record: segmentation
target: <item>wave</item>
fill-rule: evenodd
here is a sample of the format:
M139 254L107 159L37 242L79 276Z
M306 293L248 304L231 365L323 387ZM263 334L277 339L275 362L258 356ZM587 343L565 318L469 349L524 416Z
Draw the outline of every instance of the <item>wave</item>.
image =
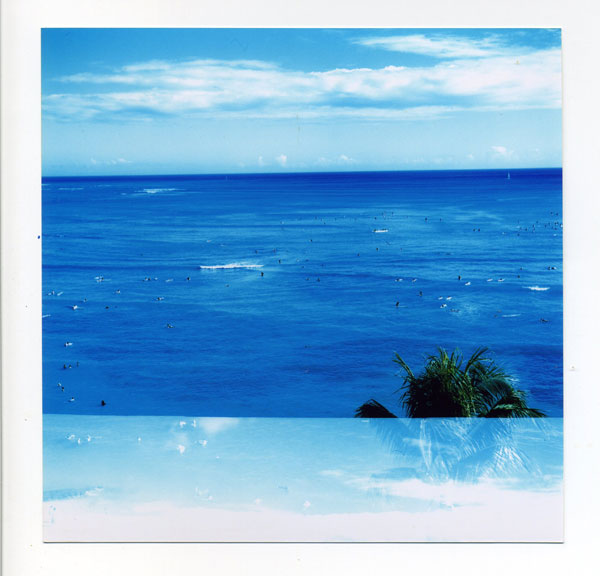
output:
M161 192L177 191L179 189L175 188L149 188L142 190L146 193L149 194L155 194Z
M549 290L549 287L531 286L530 286L526 288L533 291L545 291Z
M377 233L387 233L388 231L388 229L376 229L372 232Z
M503 318L507 318L518 317L522 315L519 313L515 314L506 314L502 315Z
M213 265L211 266L201 265L197 268L206 270L229 269L256 269L264 267L260 264L244 263L239 263L232 263L221 265Z

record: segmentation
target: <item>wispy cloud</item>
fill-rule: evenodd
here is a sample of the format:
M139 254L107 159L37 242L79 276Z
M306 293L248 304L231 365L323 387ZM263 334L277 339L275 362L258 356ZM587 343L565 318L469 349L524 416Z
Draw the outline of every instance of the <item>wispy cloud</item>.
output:
M476 58L495 56L503 54L503 49L496 38L491 37L478 40L462 38L438 36L426 36L422 34L403 35L382 37L369 37L358 39L355 43L365 46L384 49L390 51L418 54L447 59Z
M344 154L341 154L336 157L326 157L322 156L317 159L316 164L323 167L342 166L348 166L358 163L355 159L348 156Z
M115 120L146 120L164 116L209 116L215 118L301 118L309 120L350 118L368 120L416 120L438 117L466 110L505 110L561 107L561 57L559 49L531 50L501 50L493 40L471 42L455 39L434 39L419 35L412 36L366 39L362 42L387 42L385 46L445 54L446 59L432 66L409 67L393 65L379 68L334 69L322 71L300 71L283 68L271 63L252 60L233 60L149 61L122 67L107 74L87 72L59 78L66 89L60 93L47 94L42 98L45 117L66 121Z
M504 146L498 145L493 145L495 146L491 146L492 151L495 158L509 158L513 156L514 152L514 151L509 149Z
M99 165L114 166L118 165L131 164L132 161L121 158L105 160L98 160L95 158L90 158L90 163L93 165Z

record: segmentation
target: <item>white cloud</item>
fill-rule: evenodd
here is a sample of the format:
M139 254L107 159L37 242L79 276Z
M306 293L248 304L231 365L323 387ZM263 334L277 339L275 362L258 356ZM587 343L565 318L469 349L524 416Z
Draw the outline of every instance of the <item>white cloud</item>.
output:
M285 154L282 154L275 159L280 166L285 167L287 163L288 158L287 157Z
M412 34L414 35L363 38L356 41L357 44L393 51L431 56L439 58L477 58L500 54L502 50L494 38L488 38L479 40L444 37L439 35L431 37L420 34Z
M131 164L132 161L121 158L105 160L98 160L94 158L90 158L91 164L96 165L108 165L113 166L118 165Z
M521 110L535 108L559 108L561 104L561 49L500 51L492 41L466 44L460 40L438 40L416 35L389 39L389 46L410 45L414 51L420 46L456 58L433 65L416 67L388 66L377 68L336 69L308 72L285 69L268 62L246 61L195 60L186 62L153 61L126 66L107 74L85 73L67 76L60 79L72 90L43 96L44 115L63 121L110 120L144 120L164 116L192 116L218 118L299 118L305 120L345 118L369 120L414 120L434 118L464 110ZM86 88L80 92L76 91L78 84Z
M316 164L323 167L330 166L346 166L356 164L356 160L344 154L340 154L340 155L334 158L330 158L321 156L317 159Z
M205 434L214 435L228 430L237 426L240 421L236 418L229 418L223 417L219 418L213 417L205 417L197 419L197 426L204 431Z
M504 146L498 145L493 145L495 146L491 146L491 149L495 158L509 158L514 155L514 151L508 149Z
M259 156L257 162L260 167L266 166L264 161L263 156Z

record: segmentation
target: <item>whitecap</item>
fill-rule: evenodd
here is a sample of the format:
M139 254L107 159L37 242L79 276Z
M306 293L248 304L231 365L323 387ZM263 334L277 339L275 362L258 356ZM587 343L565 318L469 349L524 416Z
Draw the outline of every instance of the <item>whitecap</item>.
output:
M149 189L144 189L143 191L148 194L154 194L162 192L167 192L179 190L176 188L147 188Z
M264 266L259 264L244 263L240 263L236 262L232 263L220 265L214 265L210 266L206 265L200 265L199 269L209 270L228 269L256 269L261 268Z
M387 233L388 231L388 229L376 229L372 232L377 233Z
M519 313L517 314L506 314L502 315L503 318L507 318L518 317L522 315Z
M531 286L530 286L526 288L532 291L545 291L549 290L549 287Z

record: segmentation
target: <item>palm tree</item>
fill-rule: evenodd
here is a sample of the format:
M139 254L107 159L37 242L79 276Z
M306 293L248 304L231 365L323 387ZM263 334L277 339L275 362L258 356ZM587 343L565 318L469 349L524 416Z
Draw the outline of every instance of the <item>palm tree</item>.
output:
M409 418L454 417L545 417L542 411L527 406L525 392L516 389L510 384L508 376L489 358L485 358L486 348L478 348L463 366L462 355L457 350L450 355L441 347L436 355L429 356L422 374L416 376L402 358L397 353L393 361L401 366L405 373L403 385L397 392L401 392L400 401ZM356 410L355 417L366 418L392 418L396 416L372 398Z

